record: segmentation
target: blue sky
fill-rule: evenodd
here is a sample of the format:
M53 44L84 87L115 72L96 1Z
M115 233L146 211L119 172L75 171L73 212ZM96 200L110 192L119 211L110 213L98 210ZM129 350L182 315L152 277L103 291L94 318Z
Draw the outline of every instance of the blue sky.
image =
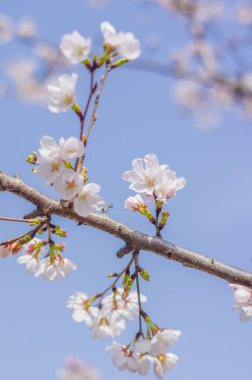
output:
M252 139L251 121L245 121L235 112L225 115L218 128L206 131L195 129L191 118L179 112L172 93L173 83L171 79L151 73L122 69L112 72L106 84L95 127L88 148L87 163L91 180L100 184L105 201L114 205L110 213L112 217L147 233L153 234L151 227L139 216L124 209L123 202L131 193L126 182L121 181L121 173L130 168L132 159L153 152L157 154L161 163L168 163L177 174L187 179L187 185L169 204L171 217L164 235L165 239L248 270L252 268L251 251L252 205L251 201L252 169L251 143ZM55 380L55 373L69 354L77 355L86 362L99 368L103 380L133 380L137 376L120 372L111 364L109 354L104 352L104 347L111 343L91 340L89 331L84 325L74 323L65 305L67 297L76 290L83 290L90 294L102 290L109 282L105 274L118 270L125 262L114 257L122 242L88 227L76 227L73 222L56 219L68 231L67 254L78 266L78 270L62 282L48 283L39 278L35 279L16 263L15 257L0 262L0 300L1 304L0 331L0 379ZM181 359L177 369L165 377L174 380L235 380L251 373L252 324L240 324L237 313L232 310L233 298L226 282L195 270L187 269L176 263L167 261L150 253L141 252L141 265L151 272L151 282L143 284L142 292L148 296L146 309L160 326L180 329L182 333L181 341L171 348ZM163 12L152 8L146 11L130 1L111 0L103 11L95 11L88 7L83 0L43 2L9 0L1 3L1 11L16 21L29 15L38 23L41 35L57 43L63 34L76 29L98 41L100 21L108 20L119 30L132 30L142 43L144 57L164 60L170 47L182 47L186 39L186 28L174 15L169 17ZM78 129L77 119L70 112L56 115L41 107L26 105L15 99L2 99L0 104L1 122L0 156L1 169L12 175L18 172L24 180L48 194L56 195L32 174L24 159L32 150L38 148L40 136L46 134L58 137L75 135ZM25 202L9 194L1 194L0 215L21 217L32 208ZM146 36L153 32L160 36L162 49L156 53L144 47ZM4 240L23 230L24 226L1 223L0 240ZM127 330L118 340L125 343L136 330L138 325L130 322ZM8 53L16 54L12 45L0 50L1 62L5 62ZM81 81L84 94L86 82L84 77ZM154 379L152 372L146 379Z

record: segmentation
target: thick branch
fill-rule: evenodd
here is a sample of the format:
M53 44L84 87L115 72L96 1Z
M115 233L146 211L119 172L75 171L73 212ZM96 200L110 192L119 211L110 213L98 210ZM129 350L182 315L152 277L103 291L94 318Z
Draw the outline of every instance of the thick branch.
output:
M167 259L174 260L181 263L182 265L209 273L225 280L231 283L237 283L252 288L252 273L241 270L211 258L178 246L174 244L157 237L153 237L137 231L121 223L110 218L106 215L92 214L88 217L84 218L75 213L71 208L67 207L56 201L44 195L38 191L24 183L20 178L14 178L10 177L4 173L0 171L0 191L5 191L13 193L37 206L37 210L28 217L34 217L40 215L56 215L73 220L80 224L88 225L108 233L122 240L128 245L136 250L140 250L149 251L159 255Z

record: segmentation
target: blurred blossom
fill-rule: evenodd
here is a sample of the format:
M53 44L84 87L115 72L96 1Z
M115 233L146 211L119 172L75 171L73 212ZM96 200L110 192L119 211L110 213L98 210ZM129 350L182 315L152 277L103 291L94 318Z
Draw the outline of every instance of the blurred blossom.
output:
M192 80L179 80L176 85L175 90L175 95L179 104L180 105L186 108L192 108L190 109L198 108L199 106L202 102L202 96L201 92L202 88L200 84Z
M3 43L9 42L12 38L14 33L12 23L10 19L5 15L4 14L0 14L0 44Z
M192 54L200 59L206 69L210 72L217 72L218 70L218 66L214 50L210 44L206 41L202 39L197 39L191 44L190 49Z
M147 47L149 47L151 49L158 49L160 45L160 39L158 35L154 33L149 34L146 38L146 43Z
M36 37L37 33L37 26L33 20L27 19L26 20L22 20L18 23L16 31L17 35L21 38L32 38Z
M248 4L243 4L237 11L237 18L239 22L243 24L248 25L252 24L252 5Z
M108 0L86 0L86 4L93 9L97 10L104 9L107 5L108 4Z
M45 43L37 43L39 44L35 45L34 51L37 56L45 61L46 61L49 63L56 63L58 59L59 55L59 51L56 48L49 44Z
M188 18L188 17L192 20L196 21L203 23L209 22L219 17L222 13L222 5L218 1L204 2L201 1L195 2L191 0L155 0L158 5L168 10L173 11Z
M99 380L100 378L98 371L95 368L89 367L84 363L80 360L74 357L72 357L68 359L67 360L64 368L59 369L57 378L59 379L57 380Z
M11 79L16 83L18 83L29 80L34 74L36 70L37 66L36 62L34 60L26 58L23 58L19 59L14 59L10 62L9 62L7 67L6 70Z

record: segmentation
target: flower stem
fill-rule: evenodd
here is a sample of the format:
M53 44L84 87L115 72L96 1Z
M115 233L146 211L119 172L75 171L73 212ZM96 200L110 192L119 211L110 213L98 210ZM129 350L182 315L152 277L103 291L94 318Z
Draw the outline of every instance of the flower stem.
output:
M107 293L110 290L114 288L117 283L122 276L131 266L135 259L134 253L133 252L131 260L128 263L123 269L122 271L117 274L117 277L110 286L105 289L104 291L97 294L96 295L96 299L98 298L102 298L106 292Z
M139 275L138 271L139 267L139 251L135 251L134 253L135 269L136 280L137 294L138 300L139 318L139 329L138 333L139 337L141 334L143 337L142 320L142 310L141 301L140 286Z
M29 236L32 238L34 238L34 237L39 230L46 224L48 219L45 217L46 218L42 218L39 224L35 228L30 231L18 236L14 238L1 243L0 242L0 246L2 246L16 242L16 241L21 239L28 235Z

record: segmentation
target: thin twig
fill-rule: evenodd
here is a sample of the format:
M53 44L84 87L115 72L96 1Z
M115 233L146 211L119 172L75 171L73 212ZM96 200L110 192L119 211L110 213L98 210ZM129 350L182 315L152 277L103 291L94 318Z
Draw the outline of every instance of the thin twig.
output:
M117 273L117 277L111 285L104 290L104 291L97 294L96 295L96 299L98 298L102 298L109 290L113 289L119 280L122 276L131 266L135 259L134 255L132 255L132 257L130 261L128 263L118 275Z
M138 271L139 267L139 251L135 251L134 253L135 267L136 283L137 291L139 315L139 328L138 335L142 335L143 337L142 320L142 314L141 297L140 290L139 273Z
M92 113L90 122L85 136L86 140L85 146L86 144L87 146L88 139L93 126L97 118L97 114L96 114L100 98L105 82L108 75L111 69L111 64L109 61L106 66L106 72L102 76L100 82L99 87L95 100L94 107Z
M25 237L26 236L30 236L32 239L36 234L47 222L47 217L43 217L45 218L42 218L39 224L33 229L27 232L12 239L10 239L4 242L0 243L0 246L5 246L3 245L11 244Z

